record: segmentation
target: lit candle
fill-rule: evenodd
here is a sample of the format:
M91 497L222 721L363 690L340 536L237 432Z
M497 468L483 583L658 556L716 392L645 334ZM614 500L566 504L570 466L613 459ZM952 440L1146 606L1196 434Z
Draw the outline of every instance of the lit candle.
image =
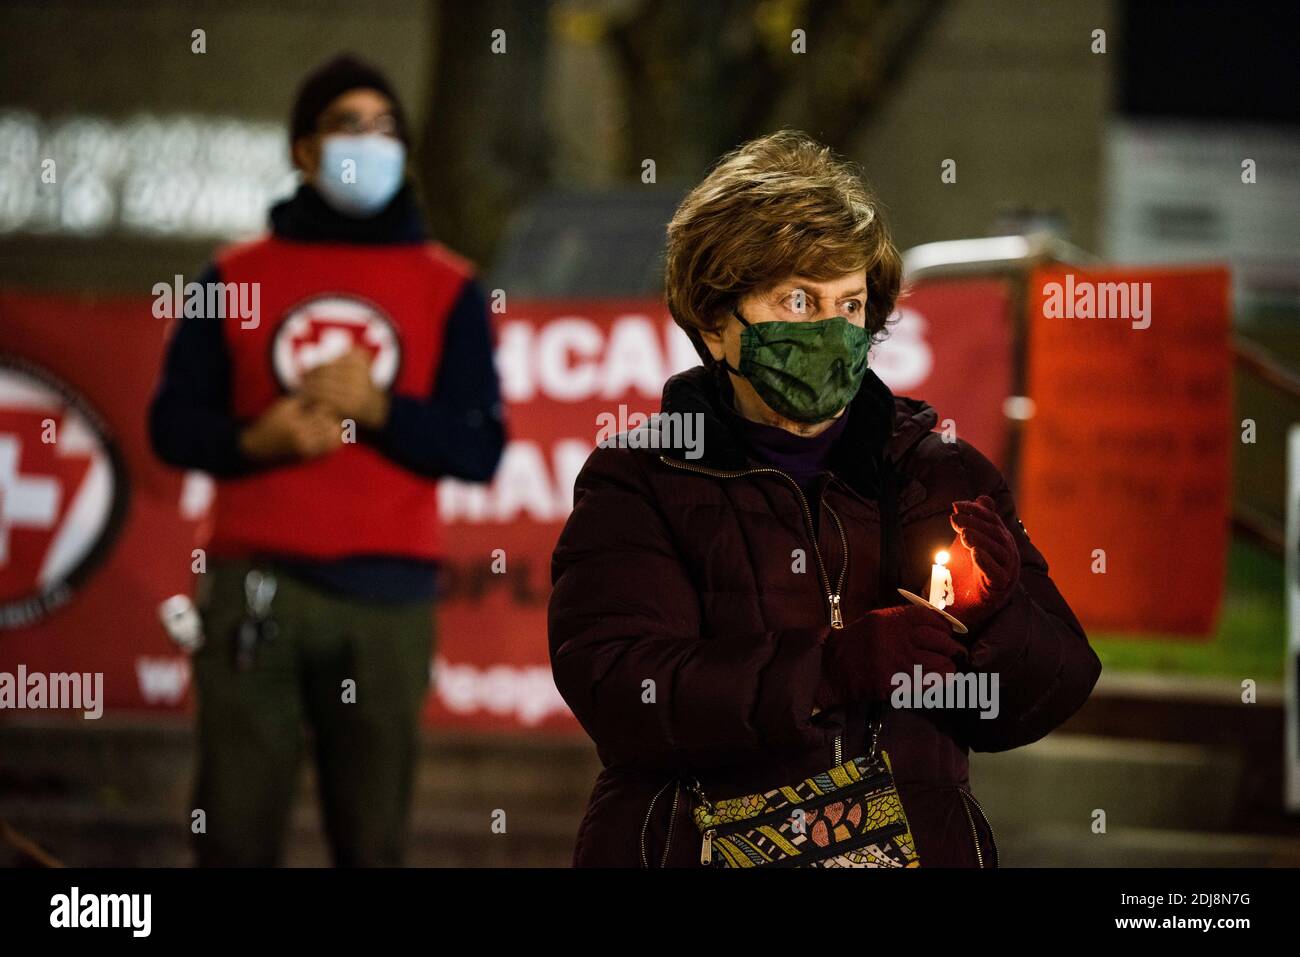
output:
M954 596L951 574L946 565L950 557L948 552L942 550L936 553L932 570L929 594L930 603L941 609L953 604Z

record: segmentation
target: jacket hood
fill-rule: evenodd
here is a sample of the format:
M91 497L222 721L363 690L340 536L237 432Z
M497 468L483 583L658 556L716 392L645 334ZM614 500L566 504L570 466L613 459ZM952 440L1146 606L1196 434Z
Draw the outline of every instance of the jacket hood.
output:
M277 238L300 242L348 243L366 245L413 244L425 242L427 235L412 185L408 180L398 191L388 205L374 215L367 217L353 217L334 210L310 183L301 183L293 196L274 205L270 211L269 218L272 232Z

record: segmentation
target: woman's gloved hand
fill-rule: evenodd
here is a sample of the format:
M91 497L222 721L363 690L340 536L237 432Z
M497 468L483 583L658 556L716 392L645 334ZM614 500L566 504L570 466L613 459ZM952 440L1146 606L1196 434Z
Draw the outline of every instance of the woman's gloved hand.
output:
M839 629L832 630L824 644L821 679L816 694L815 703L818 710L824 710L832 705L884 700L893 692L893 675L900 673L911 675L916 664L920 664L923 671L944 674L954 673L965 660L966 649L953 638L949 622L932 610L911 604L874 610Z
M954 502L950 521L957 535L950 549L949 568L951 572L955 601L948 611L969 627L978 625L989 618L1009 601L1020 574L1020 554L1012 534L996 511L996 504L990 496L982 495L973 501Z

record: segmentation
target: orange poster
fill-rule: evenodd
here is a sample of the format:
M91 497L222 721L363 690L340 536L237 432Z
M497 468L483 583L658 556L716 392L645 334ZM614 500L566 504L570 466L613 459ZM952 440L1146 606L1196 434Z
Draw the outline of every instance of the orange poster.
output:
M1032 274L1028 291L1027 391L1036 409L1025 427L1017 495L1022 517L1032 540L1047 557L1053 578L1086 628L1113 631L1205 635L1214 629L1224 586L1230 511L1229 460L1232 431L1229 273L1224 268L1107 268L1096 270L1053 267Z

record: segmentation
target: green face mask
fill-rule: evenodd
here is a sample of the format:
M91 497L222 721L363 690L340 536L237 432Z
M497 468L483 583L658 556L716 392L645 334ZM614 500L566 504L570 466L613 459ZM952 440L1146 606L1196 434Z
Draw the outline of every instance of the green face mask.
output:
M775 321L750 324L734 309L733 314L746 327L741 335L740 369L733 369L724 357L723 362L730 371L747 379L764 402L783 417L802 423L817 423L829 419L850 403L859 390L868 367L870 337L864 329L839 316L824 320L799 322Z

